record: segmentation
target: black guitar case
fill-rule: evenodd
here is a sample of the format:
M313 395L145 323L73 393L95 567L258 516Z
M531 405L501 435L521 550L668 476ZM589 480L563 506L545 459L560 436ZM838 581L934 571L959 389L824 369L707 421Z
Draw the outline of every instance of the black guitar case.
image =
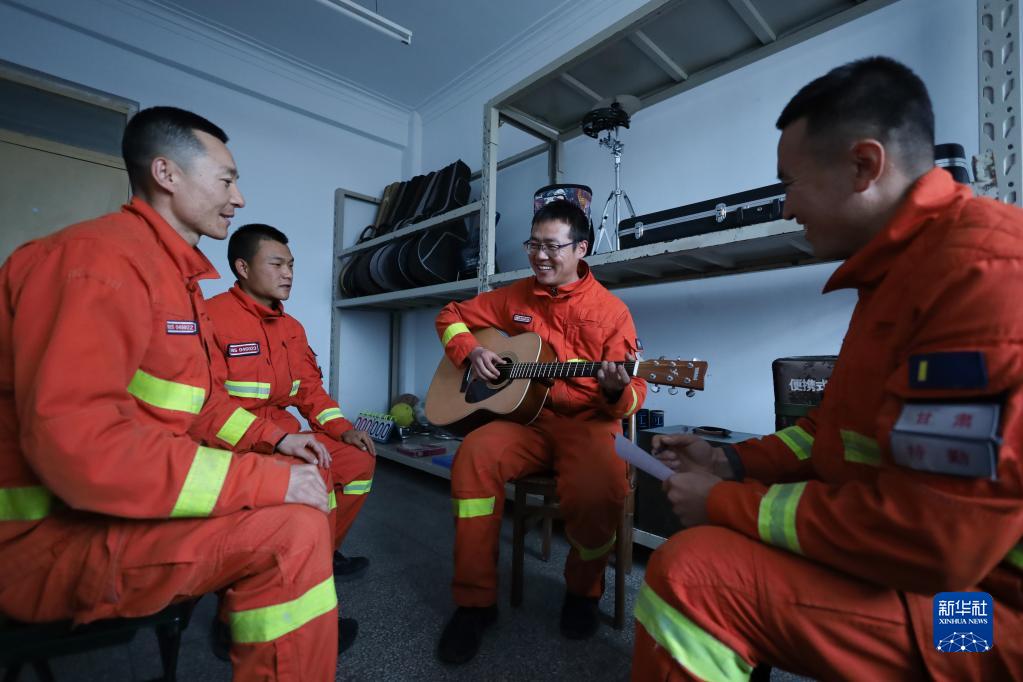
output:
M425 210L424 218L438 215L468 205L470 196L470 181L471 171L463 161L459 160L439 171L434 194Z
M438 182L440 172L431 172L427 176L421 193L418 198L418 201L411 211L412 215L406 218L396 225L396 230L429 217L426 213L430 198L434 195Z
M370 265L369 274L375 284L380 288L386 291L398 291L415 285L405 277L399 267L398 257L402 245L411 239L395 239L383 245L374 251L370 259Z
M427 230L417 237L410 249L408 260L408 268L413 280L420 286L424 286L455 281L461 269L461 252L468 238L468 230L465 219L457 219Z
M783 213L785 194L784 185L776 184L623 220L618 231L621 249L642 245L666 241L780 219Z

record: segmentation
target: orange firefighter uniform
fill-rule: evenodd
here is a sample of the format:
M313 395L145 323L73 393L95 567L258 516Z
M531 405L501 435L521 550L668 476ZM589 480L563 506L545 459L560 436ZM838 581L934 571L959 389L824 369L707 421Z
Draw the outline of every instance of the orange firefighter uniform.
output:
M621 432L621 421L641 406L646 392L646 382L635 377L615 403L608 403L594 378L574 378L555 381L540 416L529 425L496 420L470 433L459 448L452 467L452 497L456 523L454 599L458 606L481 607L496 603L498 542L506 481L554 469L566 530L571 546L565 569L567 589L578 596L599 597L603 590L603 576L628 488L625 463L614 454L613 434ZM636 352L638 344L634 324L626 306L594 279L585 263L580 263L579 280L557 289L543 288L532 276L465 302L452 302L443 308L435 322L448 358L460 367L478 344L471 331L493 326L511 335L529 331L537 333L553 350L559 361L624 360L627 352Z
M217 275L205 256L189 245L146 203L136 198L119 212L71 227L18 249L0 270L0 565L5 576L0 587L0 613L16 620L39 622L71 618L78 622L149 614L174 601L224 588L234 645L231 653L236 679L326 680L335 675L337 647L337 601L332 579L330 539L326 515L304 505L282 505L290 479L290 466L269 454L285 432L236 405L213 378L209 355L213 342L198 280ZM186 434L192 429L208 434L202 446ZM223 447L258 450L234 455Z
M253 299L236 284L230 290L210 299L207 304L215 328L214 337L227 365L226 391L249 411L270 421L289 433L298 433L301 429L299 422L287 409L290 405L297 408L318 438L330 450L333 485L330 491L330 505L336 512L334 543L339 548L371 489L376 458L357 447L340 441L341 434L353 428L333 399L325 392L315 354L309 346L303 326L293 317L284 312L283 304L272 310Z
M860 297L820 408L791 428L735 446L746 480L720 482L711 489L706 506L710 525L678 533L653 555L638 600L633 679L746 679L753 665L764 662L819 679L1023 679L1023 465L1020 448L1023 441L1023 314L1023 214L1017 208L974 197L941 169L922 176L887 226L834 272L824 291L855 287ZM994 596L994 647L985 653L944 653L933 642L935 593L982 590ZM1000 409L1000 441L976 440L978 421Z

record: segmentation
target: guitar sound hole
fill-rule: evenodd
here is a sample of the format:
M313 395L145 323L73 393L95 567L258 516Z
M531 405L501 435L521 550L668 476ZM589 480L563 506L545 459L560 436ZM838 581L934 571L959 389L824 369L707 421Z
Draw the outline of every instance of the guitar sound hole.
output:
M470 404L484 401L494 396L506 387L510 382L508 369L500 369L498 379L492 382L483 379L479 377L475 377L466 384L464 392L465 402ZM503 362L510 363L514 361L510 358L503 358Z

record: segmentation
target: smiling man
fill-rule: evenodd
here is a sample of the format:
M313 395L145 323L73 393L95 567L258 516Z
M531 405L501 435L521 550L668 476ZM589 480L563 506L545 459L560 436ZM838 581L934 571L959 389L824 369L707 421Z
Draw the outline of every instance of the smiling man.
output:
M459 447L452 468L451 487L456 524L454 598L457 608L440 639L438 654L447 663L465 663L478 653L483 631L496 620L498 542L506 481L549 470L556 471L561 509L571 547L565 567L566 591L561 614L561 631L567 638L589 638L599 626L597 604L603 591L605 569L627 492L626 464L613 453L613 434L621 432L621 421L641 406L647 389L644 380L629 377L621 366L605 361L596 378L576 378L555 382L540 416L528 425L496 420L471 432ZM534 275L465 302L447 304L436 319L436 326L448 357L457 367L467 363L482 377L496 380L498 355L478 343L472 331L493 326L511 335L534 331L553 349L559 361L598 361L632 359L639 348L634 325L627 307L596 280L583 260L588 248L588 218L578 206L566 200L553 200L535 213L529 238L524 244Z
M747 680L755 665L766 664L821 680L986 680L1023 678L1023 317L1023 211L979 197L933 164L934 118L925 85L908 67L877 56L841 66L800 89L779 116L778 172L786 187L785 216L801 223L817 257L845 260L832 275L824 290L856 289L858 301L821 406L794 425L766 437L718 449L690 435L654 437L655 453L676 472L664 486L684 528L652 555L636 605L637 626L632 676L634 680ZM965 593L967 604L984 591L993 599L994 641L972 654L943 648L937 617L943 593Z
M217 273L196 246L202 236L224 239L235 211L244 205L225 132L206 119L178 108L156 107L136 113L124 131L123 152L134 197L121 211L70 227L17 249L0 270L0 561L0 615L31 623L70 619L79 622L149 615L176 601L221 590L235 646L231 653L235 679L321 680L335 677L338 642L337 600L331 573L327 489L315 465L269 456L274 450L312 462L329 455L313 436L293 435L239 407L226 393L207 353L214 343L199 282Z

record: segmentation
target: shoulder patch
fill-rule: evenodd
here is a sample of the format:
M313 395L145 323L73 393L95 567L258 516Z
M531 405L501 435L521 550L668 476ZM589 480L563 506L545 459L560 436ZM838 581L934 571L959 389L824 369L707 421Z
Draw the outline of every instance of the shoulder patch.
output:
M996 479L1000 440L997 434L1001 407L994 403L906 403L891 433L890 442L893 459L900 466L920 471L967 477Z
M228 344L227 349L227 353L229 357L253 356L260 354L260 344L257 342L246 342L244 343Z
M198 327L196 321L188 320L166 320L166 333L177 335L194 335L198 333Z
M531 315L529 315L518 313L513 314L513 321L523 324L529 324L533 319Z
M909 384L911 388L920 389L985 389L988 385L988 377L984 353L978 351L953 351L911 355L909 363Z

